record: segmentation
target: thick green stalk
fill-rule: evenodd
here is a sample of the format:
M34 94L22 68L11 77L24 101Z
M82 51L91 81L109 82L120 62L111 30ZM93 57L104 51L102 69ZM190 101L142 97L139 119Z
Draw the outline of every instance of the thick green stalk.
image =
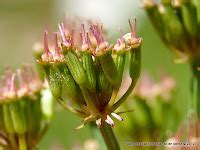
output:
M200 118L200 71L198 71L198 67L200 67L200 58L196 58L193 62L192 64L193 78L192 83L192 87L193 103L193 107L196 107L196 112L199 118Z
M102 122L102 124L100 128L100 133L101 131L102 137L103 137L108 149L109 150L120 150L119 144L118 143L116 139L112 129L111 126L104 122Z

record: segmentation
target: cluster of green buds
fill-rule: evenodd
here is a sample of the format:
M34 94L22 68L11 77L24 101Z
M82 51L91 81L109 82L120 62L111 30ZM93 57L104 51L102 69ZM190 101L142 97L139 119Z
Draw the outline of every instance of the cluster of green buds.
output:
M0 81L0 148L7 149L20 150L33 149L36 145L41 139L47 129L51 119L52 113L52 97L50 91L46 90L45 89L43 84L40 80L37 75L34 71L32 67L27 65L22 67L22 69L18 69L16 72L12 72L9 68L5 70L5 72Z
M113 127L114 125L113 117L120 121L123 120L115 111L126 99L132 91L140 74L140 69L141 53L140 51L142 40L136 36L136 19L134 27L129 21L131 32L125 35L122 34L115 45L111 45L105 38L102 31L102 25L91 23L88 26L88 31L86 31L84 23L80 23L77 29L70 28L66 23L59 24L60 35L59 37L57 32L54 33L54 48L49 48L48 35L47 31L45 31L44 38L44 52L38 60L38 63L43 66L47 80L53 96L62 106L75 114L83 118L83 124L76 128L79 129L89 122L96 121L97 126L100 127L103 122L107 123ZM125 64L125 60L127 55L129 56L129 74L132 80L131 84L125 94L117 100L117 96L122 82ZM59 43L57 38L61 38L62 41Z
M174 129L178 123L180 117L176 110L178 110L174 104L174 100L176 92L175 93L176 87L176 83L175 79L168 75L161 75L159 81L154 81L149 74L142 74L140 80L134 90L132 100L133 98L134 113L127 114L127 119L128 121L126 125L126 131L129 133L133 133L132 138L137 141L157 141L161 138L158 137L166 138L164 137L167 136L167 132ZM130 110L130 102L123 105ZM124 128L123 131L124 133Z
M143 0L143 4L146 11L153 25L159 34L162 40L168 48L169 47L178 57L177 62L187 61L187 60L191 61L196 58L200 56L200 1L198 0L161 0L159 4L154 0Z

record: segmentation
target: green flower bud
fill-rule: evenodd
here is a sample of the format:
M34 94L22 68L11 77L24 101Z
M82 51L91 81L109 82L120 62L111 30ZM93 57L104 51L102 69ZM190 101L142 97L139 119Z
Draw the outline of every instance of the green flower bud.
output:
M81 25L82 29L81 35L82 43L81 50L83 67L86 73L87 79L87 88L88 88L90 92L94 93L96 89L96 85L97 79L96 81L95 65L93 59L93 58L96 59L92 56L92 52L91 41L90 42L88 31L86 34L85 29L83 22Z
M121 85L123 75L125 63L126 57L126 53L122 54L118 54L116 57L116 58L115 62L118 74L117 75L117 88L119 89Z
M4 104L3 107L3 115L5 128L8 133L14 133L15 131L12 119L10 110L9 109L9 104Z
M74 79L78 84L82 86L86 84L87 78L83 67L76 54L74 53L70 50L66 53L65 58L65 60L70 71Z
M129 70L129 74L132 79L136 82L140 75L141 69L141 46L139 46L139 47L130 51L130 59Z
M96 78L95 68L91 53L86 51L83 51L82 54L83 67L85 70L87 77L87 88L91 91L95 91L96 87L96 81L97 83Z
M48 77L49 75L49 79L48 83L49 81L49 86L51 90L52 94L55 98L60 98L62 93L62 83L61 85L62 79L61 74L57 66L53 66L49 68L49 73Z
M118 91L121 85L123 75L125 64L126 57L127 51L128 53L130 49L126 47L125 38L122 36L124 35L122 30L120 26L119 29L120 33L121 31L121 37L117 39L117 43L114 45L113 50L113 55L115 62L116 68L118 73L117 74L117 88L116 88L117 90L115 91Z
M68 66L63 65L60 67L60 71L62 74L62 95L64 98L64 100L66 96L66 98L70 98L68 99L73 101L71 102L73 102L79 106L82 107L85 103L83 96L79 87L74 80L74 79L71 74L68 68L66 67Z
M103 68L104 73L109 81L112 85L116 86L117 82L117 69L115 65L114 61L110 53L108 52L102 55L98 56L98 59L100 63L102 68Z
M34 142L31 140L40 136L40 133L43 127L42 126L42 121L46 127L46 123L49 123L49 120L46 120L46 117L45 119L42 111L42 106L41 99L37 99L38 100L34 101L30 99L25 99L28 100L29 100L28 106L26 105L24 109L27 114L26 117L27 119L28 117L27 122L27 126L28 130L27 134L30 142ZM34 143L30 143L34 145L36 144ZM40 97L41 98L41 95L37 95ZM34 120L32 119L33 117L34 119Z
M15 101L17 102L13 102L9 104L9 108L13 124L14 128L16 133L21 134L25 133L27 128L26 127L26 122L25 118L26 119L25 115L23 111L22 105L22 101Z

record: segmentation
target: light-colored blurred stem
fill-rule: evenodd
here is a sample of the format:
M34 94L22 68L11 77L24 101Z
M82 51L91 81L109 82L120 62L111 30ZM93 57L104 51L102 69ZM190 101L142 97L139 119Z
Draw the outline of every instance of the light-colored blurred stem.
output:
M195 59L192 64L193 77L192 84L192 90L193 102L194 104L193 103L194 110L196 106L196 112L198 116L199 119L200 117L200 70L199 72L198 67L200 67L200 59L199 57Z
M98 128L97 127L96 123L94 122L90 122L89 125L90 129L92 133L93 138L95 138L98 142L100 147L98 147L102 149L100 150L106 150L107 148L105 142L104 144L104 139L102 138L101 133L100 133Z
M25 134L22 134L18 136L19 148L19 150L27 150L27 146Z
M125 94L111 107L111 110L114 111L126 100L133 90L135 86L136 82L132 79L131 85L129 87Z
M109 150L120 150L119 144L118 143L116 139L112 129L111 126L104 122L103 121L100 127L100 131L102 135L102 137L103 137L108 149Z

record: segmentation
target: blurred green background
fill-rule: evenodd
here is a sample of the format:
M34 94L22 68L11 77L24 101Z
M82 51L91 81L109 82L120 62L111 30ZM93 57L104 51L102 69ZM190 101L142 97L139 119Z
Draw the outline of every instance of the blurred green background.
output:
M111 41L115 41L118 36L117 27L121 25L125 33L129 31L127 19L137 17L138 23L138 35L143 38L142 55L142 71L150 72L155 78L159 71L163 71L174 77L177 81L177 88L178 92L176 103L173 105L177 105L181 112L183 112L180 117L185 118L189 108L189 103L190 97L189 93L190 87L190 83L189 85L191 75L189 66L186 64L173 64L173 56L162 43L146 16L144 11L138 1L128 0L124 1L118 0L61 0L58 1L54 0L17 0L13 1L9 0L1 0L0 3L0 71L1 73L5 66L11 66L12 68L16 68L25 63L34 63L32 55L32 49L34 42L42 40L44 29L49 29L51 32L57 30L57 24L62 21L63 15L73 15L85 17L92 17L101 19L105 26L108 30L108 34L112 37ZM70 113L65 111L58 107L56 107L55 112L56 112L50 128L38 147L42 150L70 149L78 147L83 141L92 137L92 135L88 127L86 127L78 131L75 130L75 127L80 124L81 120L77 117ZM122 125L126 123L126 116L124 113L124 122L120 123L116 122L116 128L114 129L121 145L124 149L128 149L125 144L125 143L131 135L127 135L119 136L122 134L115 131L118 128L126 128Z

